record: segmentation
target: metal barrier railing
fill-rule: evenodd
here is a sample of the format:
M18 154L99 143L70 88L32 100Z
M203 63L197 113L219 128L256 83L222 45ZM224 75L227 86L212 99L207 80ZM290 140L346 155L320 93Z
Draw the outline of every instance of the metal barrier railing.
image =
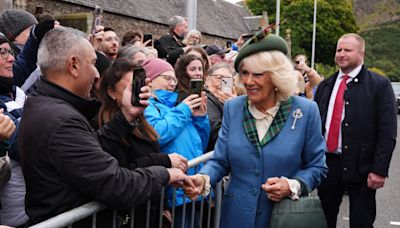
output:
M30 227L31 228L44 228L67 227L72 227L72 224L89 217L92 216L92 227L96 228L96 217L97 213L107 208L107 206L97 202L93 201L63 213L37 224ZM201 224L203 219L204 199L201 200L199 221L200 221L200 227L210 227L219 228L219 224L222 198L222 182L219 182L213 190L214 198L208 196L208 217L206 221L206 225ZM209 160L213 153L213 151L211 151L193 159L188 162L188 167L193 168L199 166L200 164ZM164 207L164 202L165 188L163 188L161 193L160 208L160 215L158 221L158 227L162 227L163 219L162 211ZM150 221L150 199L147 204L146 213L146 227L149 227ZM194 223L195 203L191 202L191 216L192 220L190 222L191 227L196 227ZM134 228L134 216L135 212L133 207L130 213L131 218L130 220L129 227ZM113 228L117 226L117 211L113 210ZM175 209L175 200L174 201L172 211L172 222L171 227L174 227ZM214 204L214 223L211 225L211 205ZM190 203L183 204L183 214L185 214L187 205ZM182 228L185 223L185 215L182 218Z

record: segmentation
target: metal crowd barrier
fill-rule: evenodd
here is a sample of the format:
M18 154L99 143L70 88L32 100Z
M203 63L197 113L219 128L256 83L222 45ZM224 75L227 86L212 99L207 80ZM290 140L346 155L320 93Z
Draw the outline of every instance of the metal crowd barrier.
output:
M96 217L97 213L107 208L106 205L93 201L63 213L37 224L30 227L31 228L44 228L67 227L72 227L73 223L80 221L91 216L92 218L92 228L96 228ZM208 216L206 220L206 224L202 224L203 219L204 203L205 199L201 199L200 214L198 221L200 221L200 227L208 227L219 228L222 197L222 182L218 182L214 190L212 188L213 196L207 199L208 205L207 211ZM197 168L200 164L209 160L213 153L213 150L189 161L188 164L189 168ZM184 227L185 221L185 217L184 215L187 207L191 207L191 219L190 223L192 228L199 227L194 224L195 202L183 204L183 208L182 227ZM165 189L163 188L161 195L160 206L160 215L158 219L158 227L163 227L163 217L162 213L164 206ZM150 227L150 199L147 203L146 220L146 227ZM175 219L175 193L172 208L172 216L171 227L174 227ZM130 212L131 220L130 218L129 227L134 228L134 207ZM117 228L117 212L113 210L113 228ZM213 214L211 214L211 205L213 205ZM211 217L213 217L213 224L211 224Z

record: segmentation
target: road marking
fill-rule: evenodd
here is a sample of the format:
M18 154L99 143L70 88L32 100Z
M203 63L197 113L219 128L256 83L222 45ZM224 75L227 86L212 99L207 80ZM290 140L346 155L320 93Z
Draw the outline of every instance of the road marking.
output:
M343 217L343 220L348 221L349 221L349 217Z
M394 221L390 221L390 225L395 225L400 226L400 222Z

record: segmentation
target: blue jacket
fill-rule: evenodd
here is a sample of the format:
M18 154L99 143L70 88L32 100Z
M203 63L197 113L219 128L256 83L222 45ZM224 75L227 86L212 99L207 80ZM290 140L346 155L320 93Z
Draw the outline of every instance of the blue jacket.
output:
M160 136L159 140L161 152L166 154L177 153L183 156L189 160L202 155L206 150L210 132L210 128L208 116L197 117L193 117L190 109L185 103L181 103L175 106L179 93L163 90L154 91L158 99L150 98L150 104L144 111L145 118ZM183 193L180 189L177 193L176 206L183 204ZM187 171L188 175L192 175L198 172L193 167ZM172 206L172 191L167 189L169 196L169 205ZM188 198L186 202L191 202Z
M224 194L222 205L220 224L226 227L259 227L268 228L273 205L261 187L269 177L285 177L300 180L305 190L309 192L320 184L327 172L324 153L326 144L321 132L321 121L316 103L300 97L293 97L289 114L280 132L259 150L249 140L245 132L243 124L243 112L247 99L246 95L225 102L223 120L213 157L204 165L200 172L210 176L212 186L226 175L231 174L230 183ZM297 109L301 109L302 117L296 120L295 128L292 129L294 119L292 113Z

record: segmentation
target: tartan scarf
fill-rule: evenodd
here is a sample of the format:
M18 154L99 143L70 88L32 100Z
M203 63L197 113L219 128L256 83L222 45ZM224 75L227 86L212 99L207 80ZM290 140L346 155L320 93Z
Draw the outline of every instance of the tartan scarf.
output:
M281 104L277 113L266 134L260 143L256 127L256 121L250 112L248 106L248 98L245 101L243 112L243 118L244 116L243 125L245 133L252 144L260 151L262 147L270 141L277 135L283 127L289 115L292 104L292 97L285 101L281 101Z

